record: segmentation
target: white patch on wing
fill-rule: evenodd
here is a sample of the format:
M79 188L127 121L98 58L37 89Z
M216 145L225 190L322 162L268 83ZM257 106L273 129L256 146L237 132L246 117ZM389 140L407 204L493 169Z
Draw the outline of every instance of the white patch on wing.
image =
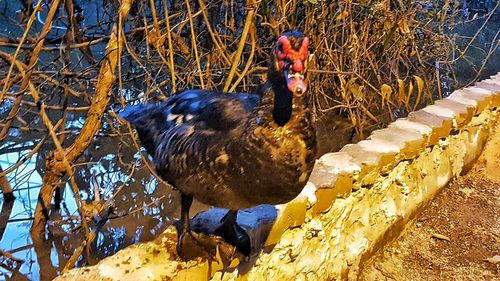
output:
M194 118L194 115L190 114L186 114L188 115L185 115L184 119L186 120L184 121L189 121Z
M169 122L174 120L178 118L180 116L175 114L170 113L170 114L167 115L167 121Z

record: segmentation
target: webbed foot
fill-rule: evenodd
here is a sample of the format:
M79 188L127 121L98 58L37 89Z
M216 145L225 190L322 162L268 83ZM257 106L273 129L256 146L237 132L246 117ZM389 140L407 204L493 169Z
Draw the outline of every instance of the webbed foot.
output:
M228 243L236 247L236 248L241 254L245 256L249 256L251 251L251 247L250 238L246 231L242 227L237 224L237 210L229 210L227 214L221 219L221 225L215 230L213 234L221 237Z
M234 258L242 259L242 257L238 252L235 246L228 243L221 237L214 235L210 235L202 233L198 233L193 231L187 231L183 233L180 233L177 245L177 253L184 261L195 259L199 257L213 261L221 262L224 268L228 267L230 265Z
M236 256L239 260L246 259L245 257L249 256L251 248L250 239L245 230L236 223L237 211L231 210L221 219L220 224L215 230L193 228L197 231L192 230L189 217L189 211L192 201L192 197L181 193L181 219L175 224L177 228L178 234L177 251L180 257L185 260L195 259L199 257L206 258L210 260L221 261L226 268Z

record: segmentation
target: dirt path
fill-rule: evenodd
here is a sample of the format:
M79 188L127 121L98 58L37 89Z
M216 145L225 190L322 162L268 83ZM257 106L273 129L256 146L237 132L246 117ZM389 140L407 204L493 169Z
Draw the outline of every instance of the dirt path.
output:
M360 280L368 281L377 280L500 280L500 256L493 257L500 254L500 125L497 121L496 131L483 152L475 166L465 175L452 181L433 201L422 213L413 225L409 226L402 237L390 245L381 253L366 264L361 273ZM494 260L486 261L493 258L497 260L496 265Z

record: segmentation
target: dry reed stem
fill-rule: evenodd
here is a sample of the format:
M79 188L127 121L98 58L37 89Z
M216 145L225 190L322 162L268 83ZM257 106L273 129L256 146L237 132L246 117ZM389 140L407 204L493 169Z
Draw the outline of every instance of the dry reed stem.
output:
M18 56L22 46L28 35L29 30L30 30L35 18L37 12L40 8L43 1L39 0L28 20L27 25L15 52L13 56L14 60L16 60ZM12 63L9 68L9 70L6 77L4 82L4 86L1 93L0 94L0 102L1 100L2 102L4 94L8 91L6 90L11 86L9 82L9 80L11 76L13 70L14 64ZM29 64L32 68L34 65ZM1 142L2 138L0 138ZM37 44L38 45L41 43Z
M228 75L223 91L227 92L231 84L232 80L240 61L242 52L245 45L247 36L254 19L255 11L258 7L255 4L253 0L247 0L247 14L242 34L236 52L233 56L233 60L231 64L231 68Z
M176 92L177 87L176 86L176 76L175 72L174 59L173 55L174 55L170 25L168 7L166 1L168 0L164 0L165 19L167 32L167 36L169 55L169 60L168 64L171 75L172 91L172 92Z
M204 18L207 29L211 37L213 42L216 46L224 60L227 65L231 65L231 62L228 57L226 53L226 49L227 50L224 46L220 37L212 28L210 20L208 18L207 9L204 0L199 0L198 2L200 6L200 10L202 11L203 18Z
M47 17L46 22L43 27L41 32L38 37L37 43L34 48L30 57L26 74L22 79L19 92L20 92L19 96L15 99L14 105L9 113L9 115L5 121L5 125L0 132L0 143L7 135L11 124L14 118L18 113L23 96L22 94L26 89L33 70L38 61L39 56L40 52L45 40L46 36L50 30L52 25L52 21L58 8L59 4L59 0L53 0L51 7L48 13ZM3 100L3 96L6 91L10 85L9 79L11 73L13 69L14 64L12 63L9 69L8 75L4 85L4 88L0 94L0 101ZM40 0L30 19L31 21L37 10L41 4ZM12 59L16 60L20 48L18 48ZM28 28L23 36L24 39L27 36ZM21 45L24 40L21 40L20 46Z
M229 92L234 92L236 88L243 79L244 78L246 74L248 74L249 69L252 65L256 47L255 29L252 27L250 32L251 48L250 54L246 64L241 74L238 78L233 84L231 88L230 87ZM229 82L229 77L228 80Z
M8 180L6 174L8 174L4 172L1 166L0 167L0 188L3 194L4 200L5 202L11 201L14 199L13 192L12 188Z
M193 17L190 5L191 5L189 0L185 0L185 3L188 14L189 24L190 22L191 39L192 47L194 51L199 77L202 89L205 88L204 80L203 77L203 73L201 69L200 57L198 52L196 36L194 28Z

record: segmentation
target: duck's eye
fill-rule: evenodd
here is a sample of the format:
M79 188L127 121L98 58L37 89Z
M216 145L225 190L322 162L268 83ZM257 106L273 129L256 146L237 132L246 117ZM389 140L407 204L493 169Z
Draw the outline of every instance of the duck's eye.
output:
M283 53L283 44L278 44L277 46L277 50L281 53Z

